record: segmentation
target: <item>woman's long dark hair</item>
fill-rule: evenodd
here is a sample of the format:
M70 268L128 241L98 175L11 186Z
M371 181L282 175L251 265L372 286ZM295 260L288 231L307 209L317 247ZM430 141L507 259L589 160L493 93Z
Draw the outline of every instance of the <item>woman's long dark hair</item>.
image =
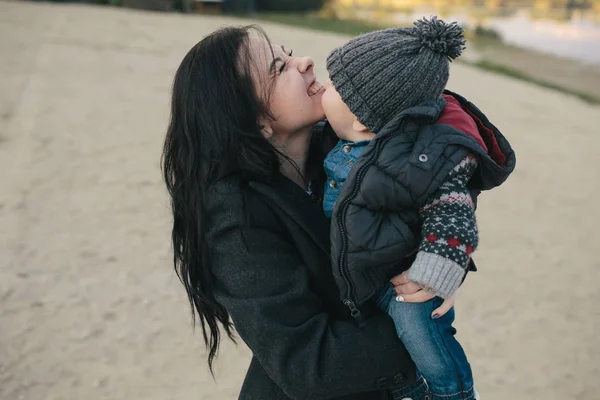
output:
M219 323L233 341L233 331L228 312L215 298L206 238L207 218L205 199L211 185L228 175L235 174L244 181L253 180L269 181L277 172L280 164L277 151L263 136L259 124L260 118L270 118L268 101L273 85L257 71L267 71L268 66L262 64L250 51L249 38L252 33L270 43L263 31L255 26L224 28L209 35L192 48L184 58L175 75L172 95L171 116L162 156L163 174L170 197L173 215L172 243L174 252L174 267L187 292L195 324L197 312L202 328L204 341L209 351L208 362L211 372L220 341Z

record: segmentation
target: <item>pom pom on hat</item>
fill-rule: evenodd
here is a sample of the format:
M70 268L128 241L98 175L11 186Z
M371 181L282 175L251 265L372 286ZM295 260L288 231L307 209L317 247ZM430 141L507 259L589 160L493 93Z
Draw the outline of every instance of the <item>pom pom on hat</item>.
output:
M428 49L446 55L450 61L460 56L465 48L464 30L456 21L449 24L433 16L431 19L423 18L414 22L414 26L412 29L412 34L420 39L422 47L421 51Z

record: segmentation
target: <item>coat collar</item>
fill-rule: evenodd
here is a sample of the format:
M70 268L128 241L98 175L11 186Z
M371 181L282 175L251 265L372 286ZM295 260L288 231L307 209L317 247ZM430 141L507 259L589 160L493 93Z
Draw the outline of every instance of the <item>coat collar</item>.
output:
M407 109L400 112L387 124L377 133L377 137L387 136L391 133L396 133L405 119L408 118L415 120L421 120L422 122L432 124L438 119L446 104L446 101L441 97L435 100L428 100L419 105Z
M267 184L254 181L250 182L250 186L255 190L272 201L274 205L282 211L288 216L307 233L317 245L321 249L325 252L328 258L330 253L330 224L329 219L325 216L320 203L315 200L308 194L293 182L279 173L271 184Z

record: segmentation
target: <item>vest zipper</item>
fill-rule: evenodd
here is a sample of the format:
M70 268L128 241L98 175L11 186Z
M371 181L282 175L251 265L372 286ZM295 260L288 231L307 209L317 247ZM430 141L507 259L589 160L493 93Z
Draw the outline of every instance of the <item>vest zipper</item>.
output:
M346 254L348 245L345 233L345 228L342 219L350 202L357 194L359 189L359 185L363 178L367 168L371 166L376 158L378 157L385 140L386 143L392 135L389 135L384 138L378 139L373 155L369 159L357 172L357 178L351 194L342 201L337 216L337 222L342 240L342 247L338 261L338 265L339 271L347 286L348 295L342 302L349 308L351 315L361 326L364 325L364 317L356 305L356 301L354 297L354 287L347 271L346 260ZM403 130L404 123L401 124L399 131Z

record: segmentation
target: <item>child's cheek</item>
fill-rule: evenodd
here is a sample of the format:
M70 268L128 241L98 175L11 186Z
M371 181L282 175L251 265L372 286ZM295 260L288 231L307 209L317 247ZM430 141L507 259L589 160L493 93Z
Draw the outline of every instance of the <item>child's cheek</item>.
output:
M328 93L327 89L326 89L321 97L321 104L324 112L327 114L328 108L327 109L328 103Z

